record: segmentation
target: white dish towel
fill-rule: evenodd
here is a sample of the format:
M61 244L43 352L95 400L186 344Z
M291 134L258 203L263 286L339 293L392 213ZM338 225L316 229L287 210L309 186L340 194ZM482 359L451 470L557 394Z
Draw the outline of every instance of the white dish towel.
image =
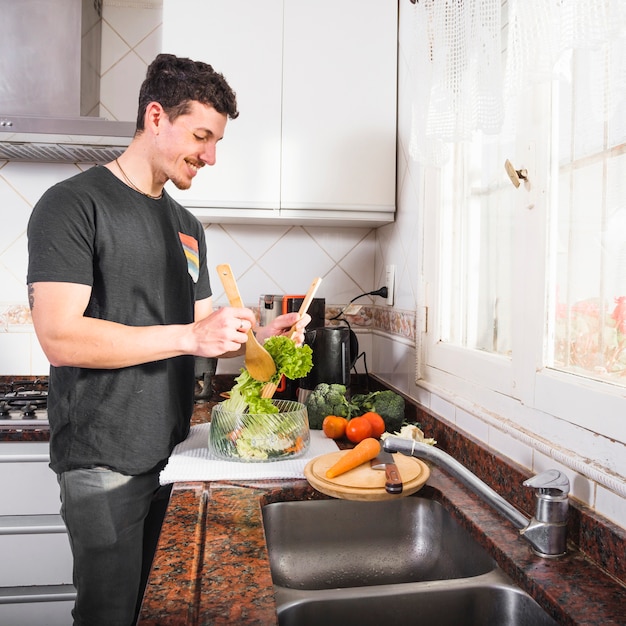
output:
M285 479L294 478L304 478L304 468L311 459L324 454L338 451L336 442L326 437L322 431L310 430L310 446L305 455L297 458L271 462L247 462L226 461L212 457L208 449L210 422L192 427L188 438L176 446L160 476L160 483L163 485L175 482L192 481Z

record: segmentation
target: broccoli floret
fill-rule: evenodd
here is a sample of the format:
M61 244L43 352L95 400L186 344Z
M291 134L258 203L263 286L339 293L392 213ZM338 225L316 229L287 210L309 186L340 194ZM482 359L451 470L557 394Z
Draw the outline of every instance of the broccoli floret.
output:
M351 401L354 406L354 411L355 417L357 413L361 415L366 412L373 411L373 398L377 392L374 392L366 394L355 394L351 396Z
M377 413L383 417L387 431L394 432L400 430L405 419L405 401L402 396L390 390L378 391L373 399L373 411Z
M309 428L320 430L325 417L329 415L335 415L343 417L349 417L350 409L349 403L346 397L346 387L341 384L337 384L319 383L306 400L305 405L307 409L309 424Z
M405 401L403 397L396 393L390 390L382 390L364 394L355 394L352 398L352 404L358 407L357 415L370 411L377 413L384 419L385 423L386 431L391 432L399 431L404 421L405 413Z

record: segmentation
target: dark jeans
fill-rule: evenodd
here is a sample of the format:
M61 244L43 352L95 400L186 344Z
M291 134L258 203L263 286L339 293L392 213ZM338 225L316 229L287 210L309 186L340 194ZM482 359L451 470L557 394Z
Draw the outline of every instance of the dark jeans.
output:
M77 597L73 611L74 626L131 626L135 622L170 490L159 488L158 473L139 476L126 476L105 468L71 470L59 476L62 506L61 513L67 527L74 560L74 584L77 590Z

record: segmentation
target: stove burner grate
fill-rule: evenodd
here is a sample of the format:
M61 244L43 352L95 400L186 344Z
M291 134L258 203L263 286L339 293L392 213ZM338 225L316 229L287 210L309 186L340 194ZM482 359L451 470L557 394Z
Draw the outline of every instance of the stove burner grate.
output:
M29 420L47 423L47 409L48 381L40 379L32 380L17 380L0 382L0 426L17 425L18 421L22 423Z

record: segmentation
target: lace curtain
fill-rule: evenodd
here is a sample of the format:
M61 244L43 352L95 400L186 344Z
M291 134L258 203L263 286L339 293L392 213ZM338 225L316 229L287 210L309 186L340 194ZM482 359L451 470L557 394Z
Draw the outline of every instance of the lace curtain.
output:
M419 0L412 8L412 113L411 157L427 165L442 165L446 160L450 143L469 139L476 129L491 134L499 132L504 122L507 105L517 93L532 82L550 80L564 51L585 48L596 53L614 56L611 75L596 77L611 96L602 100L607 116L619 106L626 108L626 0Z

